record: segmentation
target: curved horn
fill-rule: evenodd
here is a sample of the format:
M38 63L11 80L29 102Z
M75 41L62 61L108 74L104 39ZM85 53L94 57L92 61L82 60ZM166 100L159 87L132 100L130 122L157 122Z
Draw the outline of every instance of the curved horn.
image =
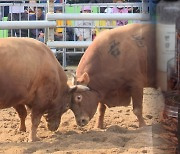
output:
M89 91L91 89L89 87L82 85L77 85L77 91Z
M72 87L71 85L69 92L73 93L74 92L78 92L89 91L91 89L89 87L82 85L73 85Z
M72 77L72 82L71 80L72 85L77 85L77 79L75 73L71 73Z

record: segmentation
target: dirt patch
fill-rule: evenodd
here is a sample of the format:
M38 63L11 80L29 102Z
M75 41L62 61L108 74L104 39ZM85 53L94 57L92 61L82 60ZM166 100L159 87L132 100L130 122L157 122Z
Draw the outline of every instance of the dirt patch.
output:
M148 88L144 90L143 111L143 115L148 126L142 128L138 128L138 122L136 117L133 113L132 109L132 105L125 107L116 107L107 109L105 116L105 129L102 130L94 128L95 123L96 121L97 113L87 126L81 128L76 125L75 119L73 114L70 110L63 115L61 124L59 128L56 132L51 132L47 130L46 123L44 119L42 118L40 125L38 128L38 135L40 138L42 140L34 143L27 143L27 140L30 127L30 118L29 114L26 120L27 129L26 133L17 131L20 121L17 114L13 108L6 109L0 110L0 153L9 153L24 154L28 153L39 154L49 153L56 154L110 154L108 153L117 154L121 153L126 154L136 154L145 153L152 154L150 153L159 154L170 153L173 149L173 144L163 137L167 132L163 128L160 123L160 116L164 106L162 94L158 91L153 89Z

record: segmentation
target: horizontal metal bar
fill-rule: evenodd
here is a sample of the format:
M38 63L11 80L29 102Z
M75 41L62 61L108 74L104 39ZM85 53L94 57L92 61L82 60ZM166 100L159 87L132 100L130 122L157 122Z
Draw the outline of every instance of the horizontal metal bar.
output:
M147 2L138 2L134 3L132 2L129 2L125 3L87 3L89 4L85 3L80 3L76 4L78 3L71 4L67 3L66 6L72 6L70 7L77 6L83 6L87 5L92 6L98 6L99 8L99 6L103 7L107 7L120 6L130 7L131 6L138 7L142 7L142 4L146 4L149 5L149 3Z
M70 54L73 55L78 54L82 54L86 51L82 51L80 52L81 51L76 52L70 51L66 51L66 54Z
M3 6L18 6L31 7L42 7L46 8L47 7L47 3L0 3L0 7ZM59 6L58 3L57 5ZM61 6L62 6L62 5L61 4Z
M92 42L93 41L47 41L47 46L51 47L49 48L54 48L58 47L63 48L84 48L89 46Z
M10 3L17 2L23 2L21 3L27 2L32 0L13 0L14 1L12 2L12 0L4 0L0 0L1 3L1 1L5 2L3 1L10 2ZM38 1L37 3L39 3ZM46 2L47 4L47 1Z
M74 51L76 52L72 51L67 51L64 53L74 55L77 54L82 54L86 51L85 50L83 51ZM53 53L63 53L65 52L63 51L59 51L53 50L51 49Z
M19 1L22 2L26 0L14 0L15 3L17 1L17 2ZM11 0L6 0L6 2L10 1L12 3L12 1ZM0 3L2 1L4 2L4 0L0 0ZM27 0L26 1L27 1ZM29 1L29 0L28 1Z
M55 13L53 14L47 13L47 20L59 20L57 19L66 20L150 20L150 15L148 14L136 13L132 14L134 13L111 13L113 14L105 13L72 13L74 14L70 13L65 14L61 13Z
M46 21L0 21L0 29L29 29L44 28L49 28L47 27L55 28L56 26L56 21L48 21L44 20Z
M92 7L94 6L97 7L112 7L116 6L121 7L138 7L140 8L144 6L145 4L148 8L149 4L150 3L145 3L147 2L143 3L143 6L142 3L105 3L107 4L103 3L89 3L88 5ZM38 6L47 7L47 3L11 3L13 2L9 3L8 4L8 0L6 3L0 3L0 6L11 6L9 5L17 6L21 5L22 6ZM87 4L82 3L81 5L81 3L75 4L70 4L58 3L54 3L55 8L56 7L61 7L59 6L64 7L62 6L74 7L74 8L78 6L78 7L80 6L84 6L88 4L86 3Z

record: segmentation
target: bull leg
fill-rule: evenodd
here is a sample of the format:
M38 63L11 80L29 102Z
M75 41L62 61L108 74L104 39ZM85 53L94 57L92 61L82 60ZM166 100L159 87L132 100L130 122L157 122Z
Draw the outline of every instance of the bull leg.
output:
M135 86L136 87L132 87L131 91L133 106L133 111L136 116L137 116L139 123L139 127L142 127L146 125L146 124L142 115L142 111L143 107L142 105L143 99L143 87Z
M27 111L25 107L26 106L19 104L21 105L14 106L14 107L18 114L20 118L20 124L19 131L23 131L26 132L25 120L27 116Z
M98 118L96 126L98 128L103 129L104 113L105 115L106 106L103 104L99 102L98 109Z
M29 138L28 142L40 141L38 140L40 140L37 136L37 129L40 123L40 122L42 115L43 114L38 113L38 110L34 111L36 110L32 109L31 118L31 128L29 136Z

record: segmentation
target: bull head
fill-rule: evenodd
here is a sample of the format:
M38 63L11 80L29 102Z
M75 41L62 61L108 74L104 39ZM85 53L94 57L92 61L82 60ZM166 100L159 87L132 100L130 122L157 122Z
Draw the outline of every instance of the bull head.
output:
M70 107L74 114L76 119L77 124L80 126L85 126L91 120L95 113L97 108L97 105L99 101L99 94L95 91L91 90L87 85L89 84L90 79L88 73L84 72L77 80L74 74L73 83L74 84L75 84L71 89L76 89L73 94L72 97L72 103L71 107Z
M90 89L87 85L88 85L90 80L89 76L87 72L85 72L79 77L77 79L75 74L71 75L73 76L72 82L74 86L70 87L71 91L73 91L72 98L72 103L71 107L70 107L74 114L76 119L77 124L80 126L85 126L91 120L94 115L96 111L99 98L97 93L95 91L91 90Z

